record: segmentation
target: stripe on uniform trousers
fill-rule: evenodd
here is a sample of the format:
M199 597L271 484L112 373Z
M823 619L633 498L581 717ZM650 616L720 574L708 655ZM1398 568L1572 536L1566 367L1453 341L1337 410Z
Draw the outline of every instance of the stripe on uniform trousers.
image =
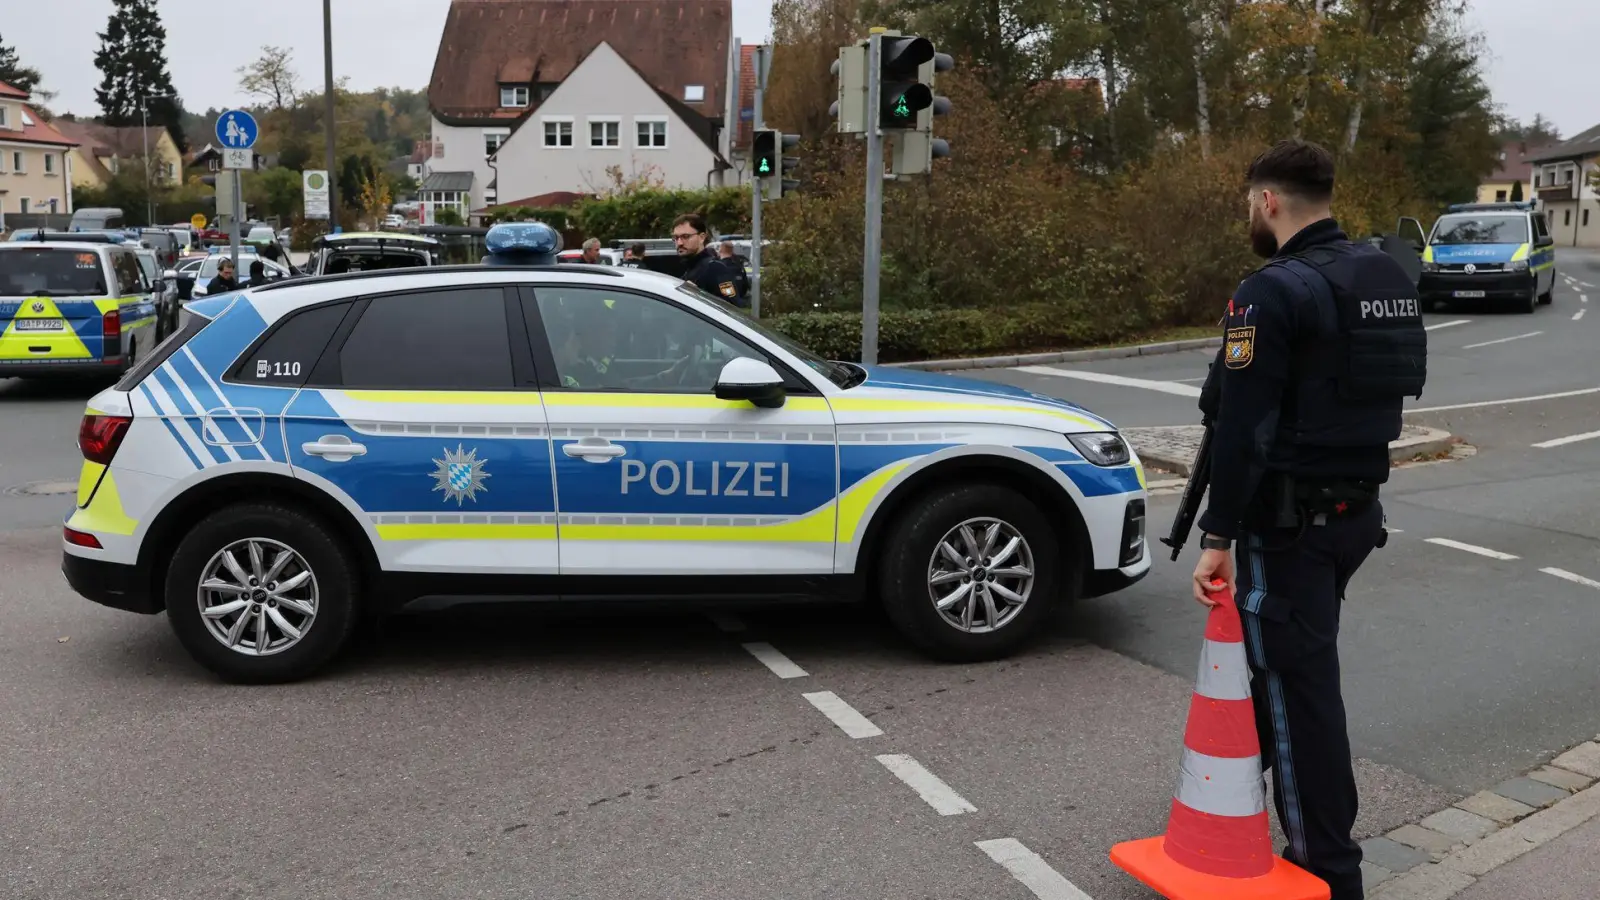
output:
M1273 724L1275 752L1274 777L1283 793L1286 820L1282 824L1298 862L1305 865L1309 860L1303 814L1292 759L1292 752L1285 697L1280 676L1268 667L1260 625L1259 610L1267 592L1262 538L1251 533L1247 538L1247 551L1251 567L1252 585L1247 600L1248 617L1244 617L1247 646L1267 684L1268 702Z

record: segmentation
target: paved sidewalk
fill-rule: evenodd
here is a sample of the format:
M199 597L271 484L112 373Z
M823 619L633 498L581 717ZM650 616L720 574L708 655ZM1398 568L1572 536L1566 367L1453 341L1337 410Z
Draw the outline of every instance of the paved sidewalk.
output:
M1455 900L1590 900L1600 895L1600 831L1600 819L1593 819L1586 824L1484 876L1470 887L1455 896Z
M1184 477L1189 475L1205 429L1201 424L1123 429L1124 434L1144 463ZM1454 437L1446 431L1408 424L1403 426L1400 438L1390 444L1390 461L1399 462L1448 451L1455 442Z

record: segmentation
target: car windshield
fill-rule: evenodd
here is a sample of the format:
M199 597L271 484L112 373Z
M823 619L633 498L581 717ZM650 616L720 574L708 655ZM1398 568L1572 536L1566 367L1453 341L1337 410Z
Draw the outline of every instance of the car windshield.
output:
M849 365L828 360L805 348L786 336L762 324L740 308L731 306L723 299L707 292L692 283L684 282L678 288L685 293L707 301L725 310L729 310L741 317L747 327L794 355L808 366L841 388L853 387L861 380L856 369Z
M381 249L374 245L354 245L334 248L328 251L322 273L329 274L356 271L365 271L428 266L430 261L427 251L403 246L387 246Z
M1432 243L1441 245L1460 244L1521 244L1529 241L1527 217L1519 215L1458 215L1442 217L1436 224Z
M141 266L144 271L147 278L152 282L159 279L160 275L157 261L152 254L146 253L138 253L137 257Z
M39 247L0 252L0 296L82 296L105 297L108 293L99 254L94 252L60 247Z

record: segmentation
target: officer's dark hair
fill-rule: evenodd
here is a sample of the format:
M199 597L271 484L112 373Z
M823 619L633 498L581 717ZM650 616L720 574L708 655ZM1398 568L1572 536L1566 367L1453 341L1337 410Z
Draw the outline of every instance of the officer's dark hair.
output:
M677 217L674 221L672 226L675 230L679 225L688 224L699 233L709 233L704 218L700 214L694 213L687 213Z
M1333 156L1318 144L1296 139L1281 141L1255 158L1247 170L1246 181L1251 187L1264 186L1271 187L1293 198L1314 203L1328 203L1333 197L1335 178L1335 166Z
M629 248L635 259L643 259L646 254L646 246L642 243L635 243Z

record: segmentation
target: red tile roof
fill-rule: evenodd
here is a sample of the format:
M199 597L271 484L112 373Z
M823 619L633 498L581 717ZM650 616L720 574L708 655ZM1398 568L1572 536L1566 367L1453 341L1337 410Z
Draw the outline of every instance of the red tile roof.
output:
M29 99L29 93L4 82L0 82L0 97L25 100Z
M77 146L78 142L65 136L50 123L45 120L32 108L24 104L21 108L22 131L6 130L0 131L0 138L6 141L32 143L70 147ZM8 99L14 99L14 94L2 94ZM0 82L0 87L8 87ZM15 94L21 93L12 88Z
M1516 181L1531 182L1533 165L1529 157L1540 152L1550 145L1529 146L1525 141L1509 141L1501 147L1501 158L1492 174L1485 180L1489 183L1508 183Z
M515 120L529 111L499 107L499 83L555 84L565 79L599 42L607 42L646 77L647 82L666 95L682 100L689 85L704 87L704 100L684 104L707 119L721 116L725 95L725 71L731 33L732 0L451 0L428 91L429 108L443 121Z

